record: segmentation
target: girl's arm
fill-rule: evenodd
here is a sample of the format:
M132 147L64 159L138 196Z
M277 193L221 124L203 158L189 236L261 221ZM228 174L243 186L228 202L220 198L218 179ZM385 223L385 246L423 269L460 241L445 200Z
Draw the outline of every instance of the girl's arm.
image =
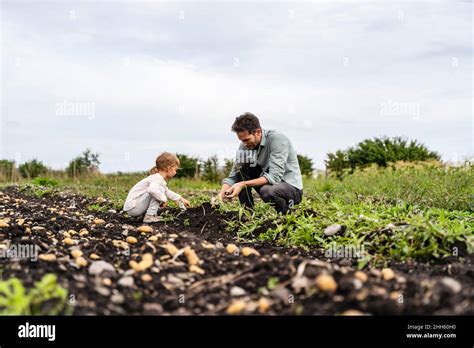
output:
M162 185L156 182L150 182L148 189L148 194L149 192L152 196L152 197L161 202L166 202L168 199L166 193L166 188Z
M178 206L182 209L187 209L184 207L190 207L190 202L182 197L182 196L168 189L166 189L166 194L169 199L172 200L177 203Z
M172 191L167 188L165 190L165 194L167 198L173 201L179 201L181 199L181 195L178 194Z

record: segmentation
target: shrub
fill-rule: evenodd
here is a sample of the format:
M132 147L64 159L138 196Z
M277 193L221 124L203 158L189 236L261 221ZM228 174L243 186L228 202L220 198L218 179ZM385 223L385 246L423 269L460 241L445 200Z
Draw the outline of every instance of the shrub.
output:
M11 160L0 160L0 181L13 181L18 175L15 165L15 161Z
M353 149L352 147L344 151L339 150L334 153L328 153L326 163L328 169L338 177L340 178L347 172L352 174L356 168L363 168L376 163L378 166L385 167L390 163L394 163L398 161L403 161L408 162L419 161L440 160L440 156L435 152L428 150L426 146L419 143L415 140L410 141L401 137L397 137L391 138L386 137L382 138L367 139L359 143Z
M45 174L48 172L48 168L40 161L36 159L32 160L24 163L19 166L19 170L23 178L32 179Z
M298 154L297 156L300 168L301 174L304 175L309 176L307 177L312 176L313 170L313 163L312 159L304 155L300 155Z
M182 154L177 154L177 156L180 161L180 167L181 169L177 172L176 176L177 178L186 177L194 177L199 175L199 159Z
M218 160L217 156L212 156L202 163L202 178L207 181L214 182L220 181L219 180L219 175Z
M100 163L99 158L99 153L92 153L90 149L88 149L79 156L71 160L66 170L69 176L74 177L93 173L98 172L98 167Z
M58 186L58 181L56 181L56 180L44 177L39 177L35 179L31 182L35 185L42 186L46 186L53 187Z
M228 176L230 173L233 167L235 161L232 159L225 159L224 162L224 166L222 170L222 176L223 178Z

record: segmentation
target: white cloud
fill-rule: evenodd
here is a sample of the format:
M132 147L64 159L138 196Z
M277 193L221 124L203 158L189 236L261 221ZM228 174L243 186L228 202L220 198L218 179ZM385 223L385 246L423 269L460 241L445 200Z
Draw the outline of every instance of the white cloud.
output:
M2 56L3 79L4 122L2 131L3 157L11 157L19 151L25 158L38 157L50 164L65 162L87 147L102 153L102 170L138 170L149 167L157 153L165 149L204 157L214 154L226 157L239 145L229 129L234 117L247 110L261 117L263 125L281 130L289 135L298 151L312 156L320 168L327 152L353 145L364 138L379 135L406 135L420 140L449 157L451 153L472 154L472 75L469 28L471 19L463 13L471 5L415 4L373 5L365 7L348 3L246 4L181 4L160 2L139 4L123 3L116 7L105 3L95 8L92 4L78 3L71 5L43 3L32 10L10 4L4 8ZM65 101L94 104L95 115L59 116L55 114L55 104ZM394 105L414 104L419 107L417 113L383 113L381 104L388 101ZM68 19L70 8L75 10L75 21ZM123 153L133 153L130 160L124 161ZM184 11L184 19L179 18L180 11Z

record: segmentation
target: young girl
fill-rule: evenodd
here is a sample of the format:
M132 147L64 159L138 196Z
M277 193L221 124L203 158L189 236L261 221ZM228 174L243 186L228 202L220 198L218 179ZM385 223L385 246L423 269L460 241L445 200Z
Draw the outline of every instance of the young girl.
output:
M125 202L123 210L127 212L129 216L137 217L145 214L143 222L150 223L162 221L162 218L156 215L160 207L165 207L169 198L183 208L190 205L188 200L185 199L178 194L168 189L167 182L176 175L176 172L179 167L180 163L179 159L172 153L164 152L157 157L155 165L150 171L150 175L143 179L133 186L129 193Z

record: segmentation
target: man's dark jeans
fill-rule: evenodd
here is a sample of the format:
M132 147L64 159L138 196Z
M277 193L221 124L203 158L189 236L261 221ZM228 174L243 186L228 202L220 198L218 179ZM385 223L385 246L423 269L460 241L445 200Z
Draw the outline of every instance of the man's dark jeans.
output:
M273 185L268 184L261 186L257 186L253 187L264 201L273 205L277 212L285 213L295 204L300 204L302 197L302 191L285 182L281 182ZM262 170L260 166L253 166L246 164L240 170L241 175L238 181L243 181L255 179L261 177ZM252 195L252 187L248 187L243 189L239 194L240 203L248 207L253 207L254 203Z

